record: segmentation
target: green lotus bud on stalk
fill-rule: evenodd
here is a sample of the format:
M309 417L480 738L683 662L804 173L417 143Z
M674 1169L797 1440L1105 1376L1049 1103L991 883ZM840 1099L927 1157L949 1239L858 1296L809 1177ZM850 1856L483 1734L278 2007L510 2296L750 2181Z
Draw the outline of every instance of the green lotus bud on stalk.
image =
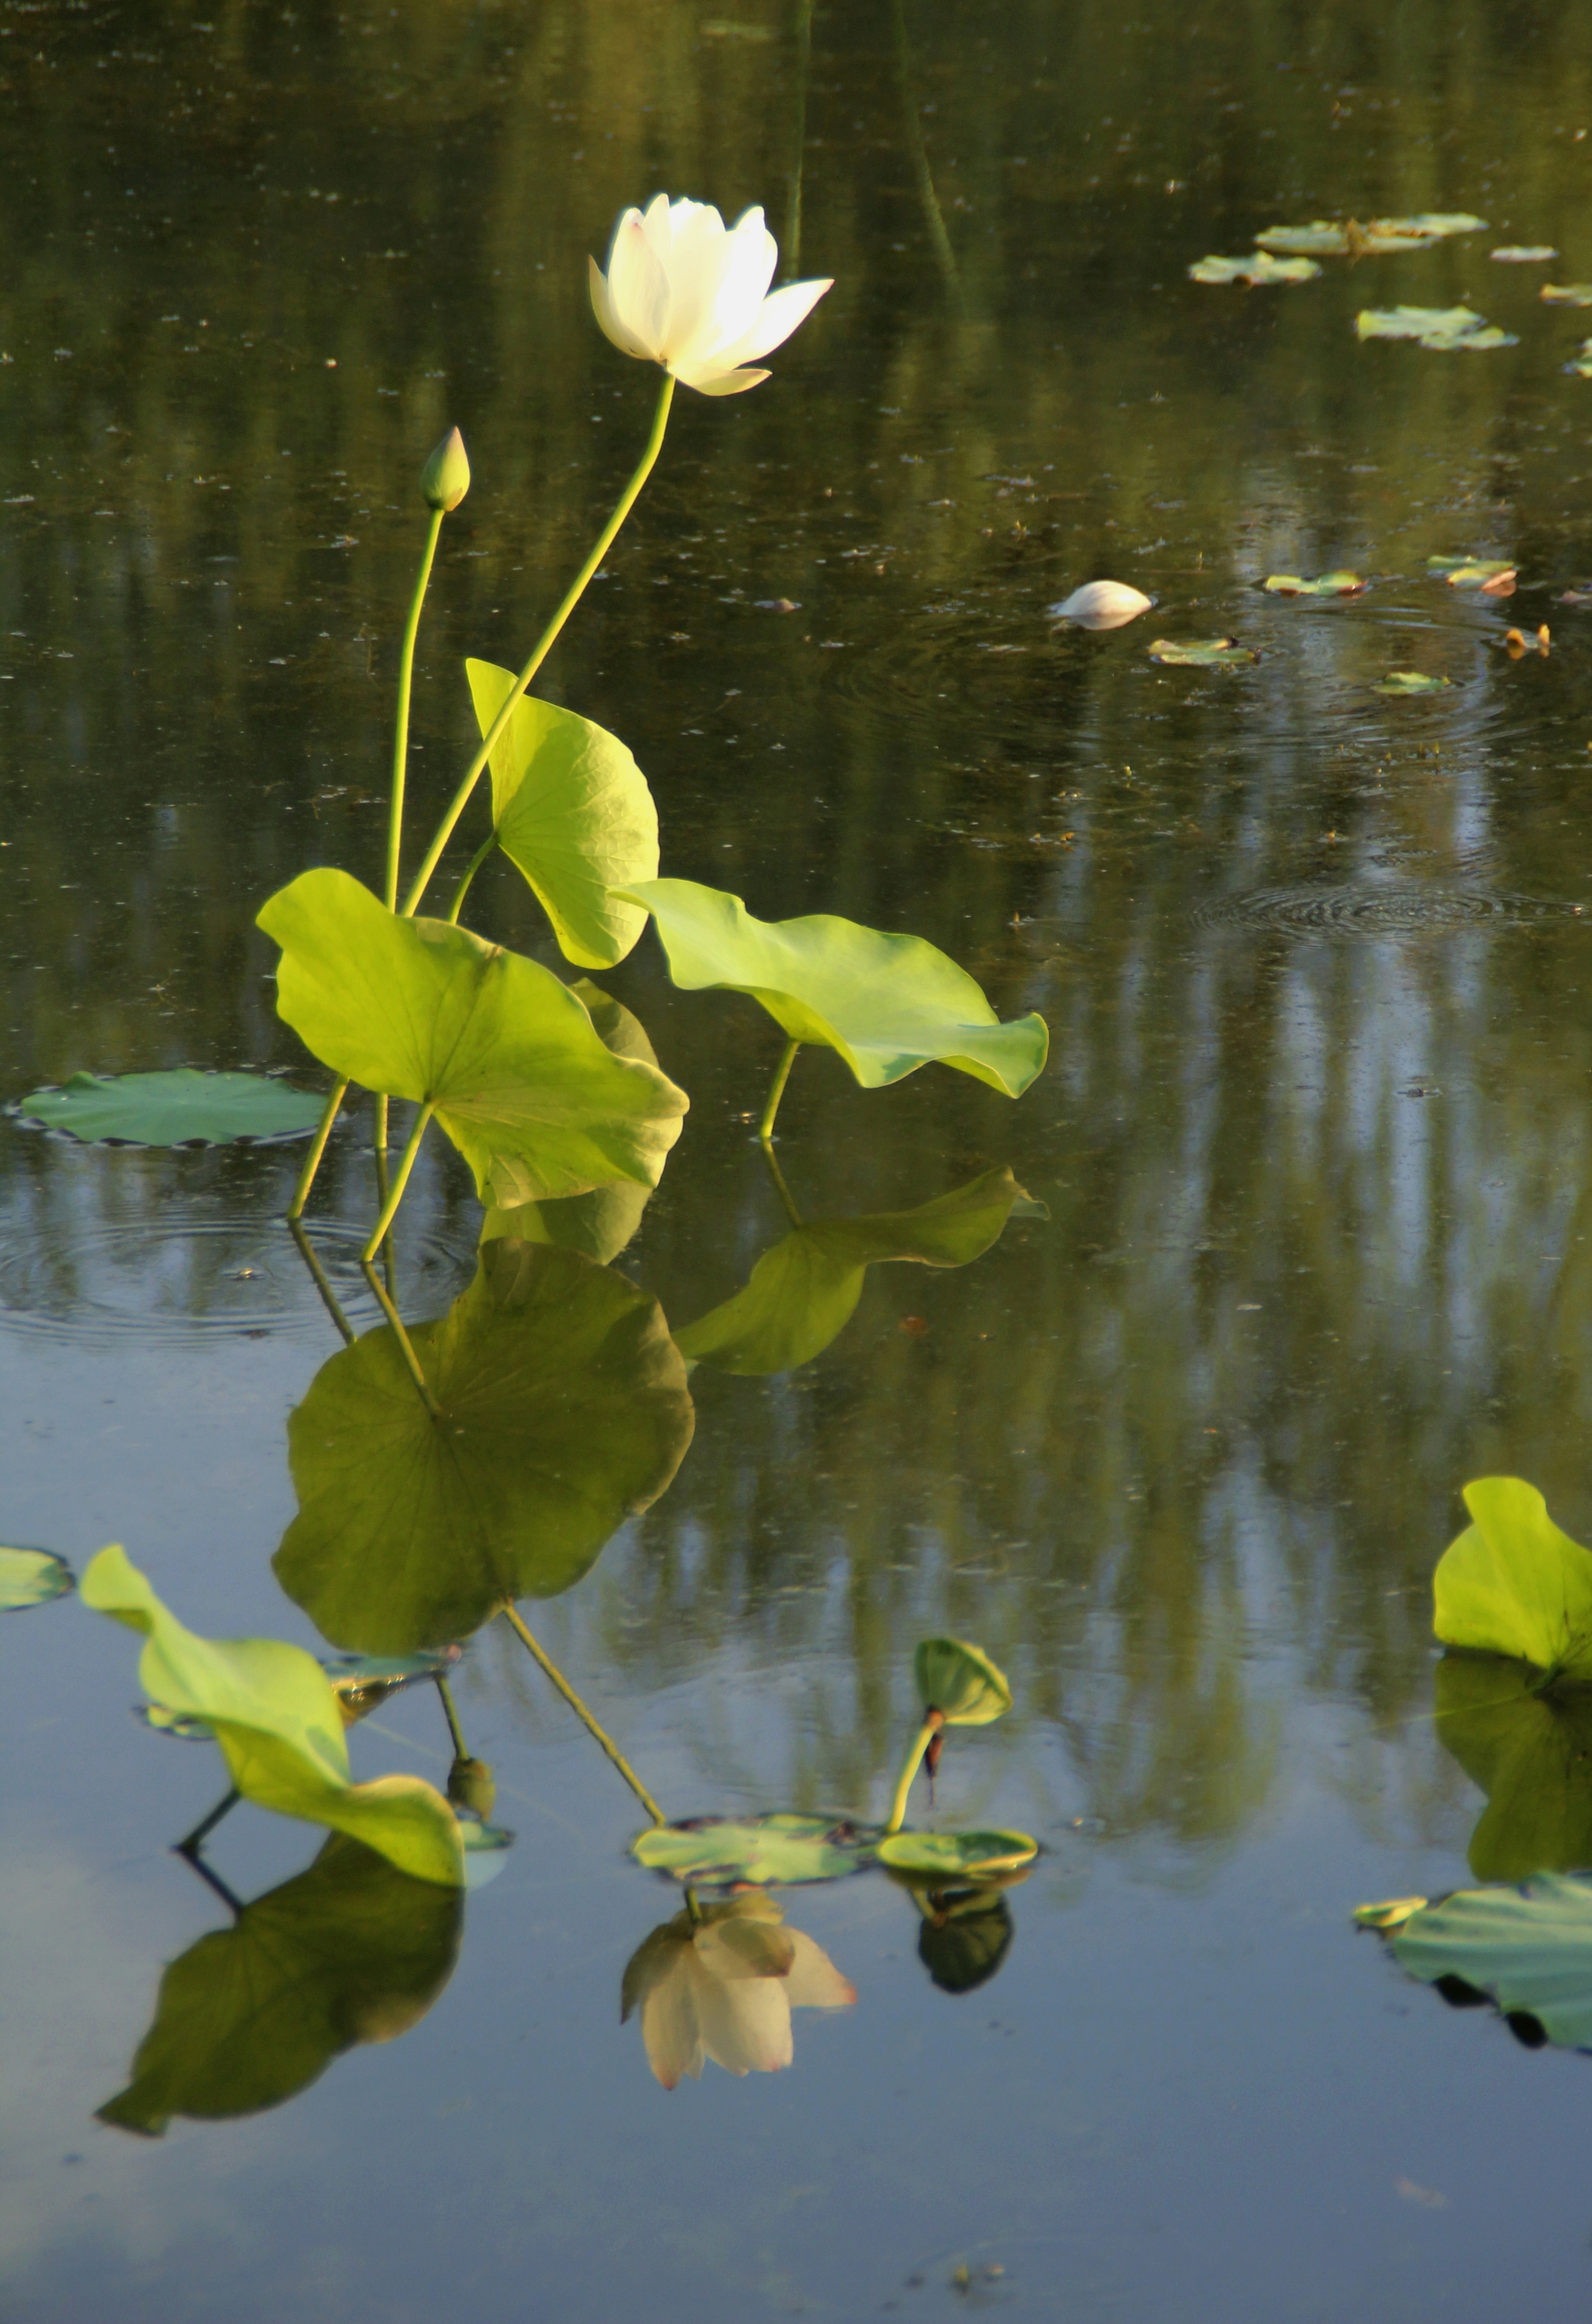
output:
M937 1637L921 1641L915 1653L914 1674L923 1711L923 1723L912 1743L899 1780L885 1832L892 1835L901 1832L912 1783L927 1753L931 1778L937 1769L941 1732L949 1725L985 1725L1001 1717L1013 1705L1011 1688L1004 1674L981 1649L952 1637Z
M452 513L467 495L471 481L469 463L461 432L456 425L438 444L421 471L420 481L421 493L428 505L433 510Z
M459 1756L455 1758L449 1771L447 1788L449 1799L455 1808L467 1811L485 1821L490 1819L495 1801L495 1787L492 1770L487 1764L471 1757Z

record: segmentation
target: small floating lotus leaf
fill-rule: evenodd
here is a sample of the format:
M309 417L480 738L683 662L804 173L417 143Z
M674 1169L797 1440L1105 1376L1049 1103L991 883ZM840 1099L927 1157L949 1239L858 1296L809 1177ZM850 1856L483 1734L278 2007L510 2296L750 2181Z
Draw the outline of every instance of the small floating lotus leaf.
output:
M260 1143L307 1136L318 1124L325 1105L324 1096L300 1091L272 1076L242 1073L213 1073L180 1068L106 1076L79 1072L60 1086L42 1088L22 1100L15 1110L22 1119L87 1143L170 1147Z
M1408 306L1361 310L1356 317L1356 334L1362 341L1371 338L1410 340L1433 351L1484 351L1519 344L1517 336L1486 324L1481 316L1463 305L1446 309Z
M920 1701L925 1711L939 1710L948 1725L978 1726L993 1722L1012 1708L1013 1697L1008 1680L981 1648L954 1637L939 1637L921 1640L914 1655L914 1677Z
M237 1792L264 1808L347 1832L419 1879L456 1886L462 1878L462 1849L454 1812L430 1783L398 1774L357 1785L351 1780L342 1719L332 1685L313 1655L289 1643L260 1638L220 1642L203 1639L183 1628L117 1545L98 1552L81 1578L82 1601L143 1635L138 1676L152 1702L177 1718L200 1718L211 1727Z
M1356 257L1421 250L1445 236L1485 230L1486 221L1468 214L1428 214L1374 219L1364 226L1352 219L1343 224L1317 220L1304 226L1268 228L1254 238L1263 249Z
M1542 1691L1540 1674L1526 1663L1490 1655L1453 1655L1441 1661L1436 1674L1437 1735L1488 1800L1470 1840L1467 1861L1479 1880L1518 1879L1535 1872L1592 1869L1592 1691L1579 1687Z
M99 2120L142 2135L160 2136L175 2116L201 2120L232 2119L276 2107L313 2083L336 2057L358 2043L392 2040L420 2021L445 1987L457 1959L463 1908L460 1890L409 1877L368 1848L340 1835L330 1838L308 1870L245 1905L234 1925L208 1933L164 1970L153 2023L138 2049L129 2086L98 2110Z
M1432 555L1427 558L1427 570L1448 580L1454 586L1464 587L1479 587L1484 580L1513 574L1518 568L1513 561L1507 559L1488 559L1460 556Z
M1442 690L1451 686L1453 681L1445 677L1413 671L1394 671L1374 685L1373 690L1379 694L1396 696L1424 695Z
M1489 254L1495 262L1513 263L1545 263L1560 255L1556 248L1550 245L1504 245L1494 249Z
M996 1240L1014 1209L1044 1216L1004 1167L911 1212L804 1224L763 1255L742 1291L674 1334L685 1359L735 1374L763 1376L785 1371L810 1360L838 1335L857 1305L868 1266L889 1261L916 1261L940 1269L959 1267L982 1255Z
M1486 230L1487 221L1473 214L1460 213L1420 213L1402 217L1377 218L1371 221L1367 232L1377 238L1396 239L1402 237L1443 238Z
M1564 285L1545 283L1540 289L1539 299L1548 304L1581 308L1592 306L1592 284L1581 283Z
M1592 1880L1543 1872L1520 1886L1460 1891L1412 1914L1390 1941L1393 1952L1409 1973L1430 1984L1451 1977L1488 1996L1505 2015L1525 2014L1537 2021L1550 2042L1569 2048L1592 2047Z
M1287 575L1271 575L1261 585L1267 592L1289 597L1305 596L1344 597L1364 593L1369 585L1353 571L1337 570L1313 579Z
M792 1040L835 1048L864 1088L885 1087L930 1062L941 1062L1011 1097L1022 1096L1045 1065L1048 1029L1037 1013L1002 1025L976 982L936 947L916 936L886 935L834 915L815 915L767 924L749 914L739 898L690 881L664 879L640 885L632 893L653 913L674 982L687 991L723 985L757 999Z
M539 964L440 920L397 917L350 874L323 867L302 874L267 902L257 922L283 949L278 977L278 1010L330 1069L368 1089L434 1104L437 1120L470 1163L483 1204L505 1207L627 1179L654 1186L679 1133L687 1099L656 1067L606 1047L580 998Z
M1305 256L1276 257L1264 249L1258 249L1244 257L1208 256L1187 268L1189 278L1197 283L1221 284L1242 282L1253 286L1301 282L1320 274L1321 269L1316 262Z
M1517 1658L1556 1679L1577 1683L1592 1683L1592 1554L1552 1523L1541 1491L1521 1479L1499 1476L1476 1480L1464 1488L1464 1499L1473 1522L1446 1550L1434 1573L1434 1635L1447 1646Z
M391 1326L381 1326L328 1360L288 1423L289 1460L300 1508L273 1561L277 1580L329 1640L366 1652L407 1654L469 1635L510 1600L560 1594L587 1572L616 1526L667 1489L690 1441L694 1417L683 1365L654 1298L569 1250L501 1240L482 1250L474 1283L440 1321L411 1327L411 1342L445 1417L434 1422L417 1394Z
M1226 636L1202 641L1156 640L1147 650L1151 658L1160 663L1171 666L1208 667L1237 667L1256 664L1261 658L1258 651L1240 646L1235 637Z
M56 1554L34 1548L0 1547L0 1612L21 1610L46 1603L69 1592L75 1584L72 1572L66 1560Z
M1051 618L1089 630L1106 631L1122 627L1150 608L1153 600L1131 586L1110 580L1097 580L1082 586L1049 609Z
M1258 247L1266 252L1344 255L1349 251L1349 228L1335 222L1317 220L1300 226L1272 226L1254 236ZM1353 231L1362 235L1364 230L1356 226Z
M1426 1905L1428 1900L1423 1896L1412 1895L1366 1904L1354 1909L1353 1918L1356 1925L1379 1932L1391 1932L1400 1927L1415 1913Z
M656 876L659 865L658 819L652 793L629 749L601 726L543 700L523 696L492 754L493 812L498 844L526 879L546 910L564 956L585 967L610 966L628 954L646 925L643 909L618 899L612 891ZM515 683L514 672L472 659L466 669L481 732L485 735Z
M1581 377L1592 377L1592 337L1584 342L1576 355L1562 366L1563 370L1569 374Z
M843 1877L873 1862L878 1838L877 1828L825 1817L774 1812L754 1818L704 1818L652 1829L636 1839L631 1852L643 1867L666 1872L683 1882L701 1886L748 1886L801 1885Z
M1013 1831L991 1829L960 1833L932 1833L901 1831L878 1841L877 1859L890 1869L950 1885L976 1883L985 1877L1023 1867L1038 1854L1038 1843L1031 1836Z

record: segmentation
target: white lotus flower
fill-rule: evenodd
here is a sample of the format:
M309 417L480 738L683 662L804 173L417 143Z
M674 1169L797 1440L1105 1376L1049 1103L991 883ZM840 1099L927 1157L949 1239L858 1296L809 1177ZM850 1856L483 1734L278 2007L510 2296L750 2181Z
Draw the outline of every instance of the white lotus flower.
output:
M727 395L754 387L770 375L767 370L739 368L773 351L793 333L832 282L827 279L796 282L768 292L779 251L760 208L750 208L730 230L712 206L657 195L643 211L628 208L615 230L606 274L590 260L590 289L594 311L606 336L625 354L656 363L680 382L708 395Z
M1051 617L1089 629L1106 630L1123 626L1150 608L1153 600L1130 586L1109 580L1099 580L1082 586L1064 601L1050 608Z
M791 2007L841 2007L856 2002L856 1989L810 1937L783 1926L780 1905L765 1895L753 1894L704 1908L698 1922L686 1911L651 1932L625 1970L621 2022L640 2004L643 2039L651 2069L665 2089L674 2089L683 2074L699 2080L705 2057L737 2076L788 2067L792 2058Z

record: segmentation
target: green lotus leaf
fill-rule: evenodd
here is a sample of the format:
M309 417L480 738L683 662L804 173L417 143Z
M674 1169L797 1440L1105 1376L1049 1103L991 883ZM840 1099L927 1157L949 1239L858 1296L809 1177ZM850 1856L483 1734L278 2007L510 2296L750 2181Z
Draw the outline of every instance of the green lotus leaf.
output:
M914 1676L921 1703L926 1711L938 1711L948 1725L976 1726L994 1722L1012 1708L1013 1694L1005 1676L982 1649L954 1637L939 1637L921 1640L914 1655Z
M1490 1476L1465 1486L1464 1499L1473 1522L1447 1549L1434 1572L1434 1633L1444 1645L1523 1660L1555 1681L1592 1683L1592 1555L1551 1522L1541 1493L1521 1479Z
M1395 696L1417 696L1440 691L1452 686L1453 681L1446 677L1414 671L1394 671L1374 685L1372 690L1379 694Z
M326 1658L321 1664L329 1677L345 1724L353 1725L385 1702L393 1693L421 1681L445 1675L458 1658L456 1650L398 1655L351 1655Z
M1490 1997L1505 2015L1527 2014L1554 2044L1576 2048L1592 2047L1592 1879L1544 1872L1516 1886L1460 1891L1412 1914L1389 1941L1393 1954L1411 1974L1429 1984L1451 1977Z
M1545 283L1540 288L1539 298L1543 303L1578 308L1592 307L1592 284L1581 283L1564 285Z
M1518 337L1486 324L1481 316L1463 305L1446 309L1408 306L1359 310L1356 323L1356 334L1362 341L1372 338L1410 340L1434 351L1483 351L1518 344Z
M129 2086L97 2110L101 2121L146 2136L160 2136L174 2116L213 2121L255 2114L281 2104L313 2083L335 2058L358 2043L390 2040L410 2029L431 2006L448 1982L457 1958L464 1908L460 1890L411 1877L366 1847L339 1834L329 1839L309 1869L243 1907L234 1926L208 1933L167 1968L162 1978L154 2019L137 2052Z
M683 1366L655 1299L568 1250L498 1240L480 1252L475 1281L441 1320L412 1327L409 1337L444 1417L434 1421L417 1394L392 1327L382 1326L328 1360L288 1423L289 1462L300 1508L273 1560L281 1585L332 1642L366 1653L408 1654L468 1635L512 1600L558 1595L586 1573L616 1528L667 1489L690 1441L694 1417Z
M949 1885L976 1883L980 1878L1029 1864L1038 1853L1038 1843L1032 1837L1016 1831L994 1829L959 1833L897 1832L878 1841L877 1859L889 1869Z
M1420 213L1402 217L1374 219L1367 230L1374 236L1393 239L1403 237L1444 238L1486 230L1488 222L1472 213Z
M1049 1033L1037 1013L1002 1025L975 981L925 939L884 934L832 915L814 915L771 924L755 919L735 896L690 881L664 879L636 885L629 892L653 914L675 984L690 991L722 985L757 999L792 1040L835 1048L865 1089L889 1085L931 1061L942 1062L1015 1099L1032 1084L1045 1065Z
M1226 636L1208 640L1179 641L1162 639L1153 641L1147 650L1149 657L1160 663L1171 666L1229 668L1253 665L1261 659L1258 651L1240 646L1233 637Z
M1287 575L1271 575L1261 585L1267 592L1289 597L1343 597L1365 593L1368 584L1353 571L1337 570L1313 579Z
M138 1676L152 1702L179 1718L201 1719L211 1727L237 1792L262 1807L349 1833L418 1879L456 1885L462 1879L462 1849L454 1812L432 1785L415 1776L394 1775L357 1785L351 1780L343 1721L331 1683L313 1656L290 1643L257 1638L217 1643L197 1637L177 1620L118 1545L101 1549L87 1568L80 1587L83 1602L144 1635Z
M739 1375L780 1373L812 1360L837 1337L856 1310L868 1266L886 1261L914 1261L942 1269L959 1267L984 1254L998 1238L1014 1207L1044 1216L1042 1206L1032 1203L1004 1167L912 1211L810 1223L795 1230L758 1260L745 1286L731 1298L674 1334L686 1360Z
M1530 1665L1492 1655L1446 1657L1436 1673L1437 1734L1488 1801L1469 1841L1468 1862L1478 1880L1519 1880L1535 1872L1592 1869L1592 1692L1578 1688L1543 1692L1538 1674Z
M753 1818L704 1818L651 1829L634 1842L631 1854L646 1868L661 1870L694 1886L746 1886L802 1885L846 1877L873 1862L878 1838L877 1828L824 1817L777 1812Z
M630 953L646 924L643 908L620 900L612 891L657 876L659 857L657 812L648 784L628 749L602 727L540 698L522 697L490 758L497 844L525 878L546 910L564 956L583 967L610 966ZM472 659L466 666L477 720L485 735L516 682L514 672Z
M1462 556L1431 555L1426 560L1428 571L1452 580L1457 576L1465 576L1458 586L1479 586L1484 580L1495 578L1518 570L1514 559L1486 559Z
M1235 258L1208 256L1187 268L1189 279L1201 284L1228 284L1239 281L1252 286L1292 283L1309 280L1321 273L1320 266L1307 256L1275 257L1266 251L1258 249L1246 256Z
M71 1570L66 1560L53 1553L32 1548L0 1547L0 1612L21 1610L46 1603L69 1592L75 1584Z
M318 1126L325 1105L324 1096L301 1092L273 1077L243 1073L215 1073L180 1068L106 1076L79 1072L61 1085L43 1088L23 1099L15 1110L22 1119L87 1143L167 1147L260 1143L306 1136Z
M508 1208L530 1200L572 1195L619 1179L655 1185L689 1102L653 1064L616 1054L604 1043L581 998L540 965L442 921L391 914L369 890L346 872L322 867L304 873L267 902L257 922L283 949L278 974L278 1010L330 1069L366 1088L434 1105L437 1119L470 1164L483 1204Z
M1426 213L1405 217L1372 219L1365 226L1352 219L1344 224L1319 220L1303 226L1268 228L1254 238L1263 249L1359 257L1422 250L1446 236L1485 230L1486 221L1468 214Z

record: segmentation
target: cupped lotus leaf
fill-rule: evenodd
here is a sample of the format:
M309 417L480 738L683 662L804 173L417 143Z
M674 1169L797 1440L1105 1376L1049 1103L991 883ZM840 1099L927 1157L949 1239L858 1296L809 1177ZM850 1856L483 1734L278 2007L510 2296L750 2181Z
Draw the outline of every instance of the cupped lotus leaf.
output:
M22 1120L86 1143L158 1147L265 1143L306 1136L317 1127L325 1107L325 1096L299 1090L270 1075L179 1069L106 1076L79 1072L61 1085L43 1088L23 1099L14 1110Z
M1359 339L1410 340L1433 351L1482 351L1518 345L1518 337L1486 324L1480 315L1462 305L1448 309L1408 306L1359 310L1355 326Z
M0 1547L0 1612L21 1610L46 1603L69 1592L75 1584L72 1572L66 1560L56 1554L34 1548Z
M1592 1554L1551 1522L1541 1492L1521 1479L1499 1476L1476 1480L1464 1488L1464 1499L1473 1522L1447 1549L1434 1572L1434 1632L1444 1645L1522 1660L1553 1680L1572 1683L1592 1683Z
M1463 1655L1446 1657L1436 1672L1437 1734L1488 1801L1469 1841L1468 1863L1478 1880L1518 1880L1536 1872L1592 1869L1592 1692L1581 1688L1542 1692L1540 1675L1529 1664L1499 1656Z
M174 2116L213 2121L255 2114L282 2103L313 2083L336 2057L359 2043L391 2040L410 2029L433 2005L451 1976L458 1948L464 1903L459 1889L413 1878L354 1840L335 1834L307 1870L243 1907L234 1926L208 1933L164 1970L153 2023L139 2047L128 2087L97 2110L100 2121L143 2135L160 2136Z
M1523 2014L1535 2020L1554 2044L1578 2049L1592 2047L1592 1879L1543 1872L1520 1885L1458 1892L1412 1914L1390 1939L1392 1951L1410 1974L1429 1984L1451 1978L1490 1997L1505 2015Z
M632 1856L645 1868L662 1871L687 1884L708 1886L802 1885L844 1877L874 1861L879 1828L835 1818L776 1812L751 1818L699 1818L644 1831L633 1844Z
M878 1861L888 1868L951 1886L975 1884L987 1876L1018 1868L1031 1862L1038 1855L1038 1842L1029 1835L1006 1830L991 1829L958 1833L899 1832L881 1840L877 1848Z
M244 1798L271 1810L350 1834L418 1879L456 1886L462 1880L462 1848L454 1812L432 1785L415 1776L393 1775L356 1785L351 1779L342 1715L331 1683L312 1655L290 1643L260 1638L209 1642L179 1623L118 1545L102 1549L87 1567L80 1587L84 1603L143 1634L138 1676L152 1702L177 1718L201 1719L209 1726L227 1762L232 1783Z
M1592 284L1583 283L1562 285L1545 283L1540 289L1539 299L1545 303L1577 308L1592 307Z
M1567 374L1581 377L1592 377L1592 337L1584 342L1578 351L1562 367Z
M808 1223L788 1235L758 1260L745 1288L674 1335L686 1360L739 1375L764 1376L789 1370L815 1358L839 1334L856 1309L869 1265L910 1260L941 1268L959 1268L982 1255L998 1239L1014 1208L1044 1216L1004 1167L911 1212Z
M1007 1678L981 1648L954 1637L938 1637L921 1640L914 1655L914 1677L920 1701L926 1711L938 1711L948 1725L976 1726L994 1722L1012 1708L1013 1695Z
M1155 640L1147 650L1151 659L1164 665L1210 668L1236 668L1256 664L1261 657L1256 650L1241 646L1234 637L1225 636L1208 640L1189 641Z
M1393 671L1374 686L1373 690L1379 694L1395 696L1424 695L1440 691L1452 686L1453 681L1446 677L1414 671Z
M1204 284L1230 284L1237 281L1253 286L1302 282L1320 274L1321 269L1316 262L1305 256L1278 257L1264 250L1259 249L1243 257L1208 256L1187 268L1189 281Z
M1337 570L1312 579L1288 575L1271 575L1261 585L1266 592L1288 597L1343 597L1364 594L1369 584L1353 571Z
M480 1252L475 1281L441 1320L412 1327L409 1337L444 1417L433 1420L419 1397L390 1325L371 1332L326 1362L288 1423L289 1460L300 1508L273 1560L281 1585L332 1642L369 1653L409 1654L468 1635L512 1600L558 1595L586 1573L616 1528L667 1489L690 1441L694 1416L683 1365L655 1299L568 1250L498 1240Z
M653 914L674 983L688 991L720 986L746 993L763 1005L792 1040L836 1049L865 1089L890 1085L929 1062L941 1062L1013 1098L1021 1096L1042 1071L1048 1050L1048 1028L1036 1013L1003 1024L971 976L921 937L884 934L833 915L814 915L771 924L754 918L736 896L692 881L665 878L637 886L630 892Z
M529 1200L573 1195L620 1179L654 1185L679 1132L688 1100L653 1064L616 1054L604 1043L582 999L537 964L440 920L400 918L348 873L321 867L304 873L268 901L257 924L283 948L278 976L278 1010L330 1069L372 1091L433 1104L438 1120L471 1165L483 1204L509 1208Z
M603 727L540 698L522 696L491 755L494 820L498 845L525 877L545 909L565 957L584 967L605 967L625 958L645 927L645 910L620 900L612 891L658 875L658 818L651 789L629 750ZM516 682L514 673L486 661L470 659L466 667L481 733L487 733Z

